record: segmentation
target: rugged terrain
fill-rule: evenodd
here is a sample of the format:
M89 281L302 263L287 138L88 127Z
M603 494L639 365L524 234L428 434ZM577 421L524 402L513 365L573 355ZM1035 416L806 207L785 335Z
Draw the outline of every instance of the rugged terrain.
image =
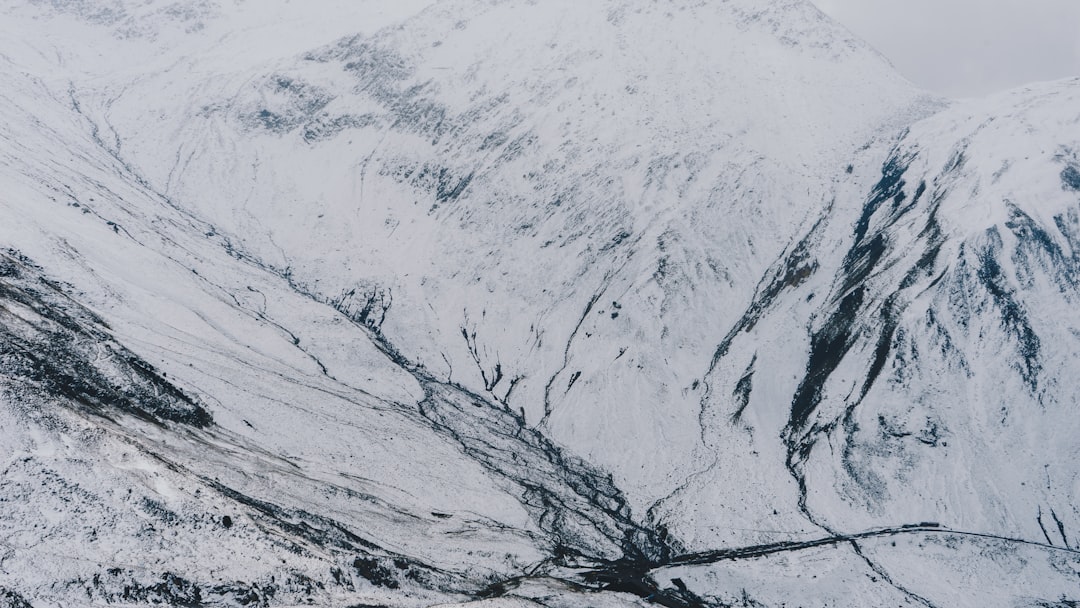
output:
M5 0L0 12L0 606L146 605L525 606L1075 606L1080 598L1080 237L1080 80L1039 84L976 101L950 102L917 90L876 53L802 0L551 0L265 1Z

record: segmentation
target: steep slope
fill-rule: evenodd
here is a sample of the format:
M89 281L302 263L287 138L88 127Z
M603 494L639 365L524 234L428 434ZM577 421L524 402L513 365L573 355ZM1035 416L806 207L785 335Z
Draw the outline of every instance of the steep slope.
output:
M1011 530L1067 547L1066 530L1080 525L1075 505L1076 420L1069 415L1079 396L1072 376L1077 364L1077 271L1078 191L1071 177L1077 170L1079 82L1073 81L1004 94L972 107L960 106L915 126L894 151L886 180L867 204L853 244L828 297L834 303L862 289L877 296L815 326L813 357L821 343L847 327L846 352L832 371L814 366L796 394L788 436L804 452L817 431L840 419L846 438L836 460L851 477L844 494L852 504L869 503L871 513L892 496L905 495L903 510L880 509L883 516L936 511L939 517L984 530ZM1063 528L1052 538L1035 526L1043 512ZM841 386L858 386L855 396L843 398ZM847 368L844 360L854 355L861 364ZM954 489L944 499L943 476Z
M799 228L830 196L833 175L887 122L904 123L928 104L875 53L830 23L807 3L550 3L461 1L432 6L391 28L370 32L363 7L347 11L367 33L338 39L319 38L326 20L282 34L282 55L248 68L221 70L219 58L242 54L248 35L215 40L212 18L198 38L157 53L183 59L115 60L138 77L97 76L73 92L105 143L161 192L212 223L237 249L282 273L309 292L373 326L409 359L524 416L527 422L615 473L644 509L684 481L670 472L702 459L694 386L703 360L735 320L762 272ZM112 35L114 30L98 27L75 37ZM216 26L236 29L245 12ZM659 448L668 455L659 464L650 456ZM325 19L346 20L328 9Z
M1052 605L1075 600L1077 502L1075 405L1078 164L1077 82L1065 82L942 110L805 2L376 2L262 3L52 2L3 5L0 177L3 368L3 500L0 593L42 602L428 605L500 597L494 605L835 605Z
M313 299L284 278L230 252L227 241L156 194L97 142L80 118L30 78L9 72L8 79L22 95L37 100L32 110L5 97L4 110L14 126L4 130L6 242L22 247L3 255L4 502L12 505L4 519L3 587L44 602L65 602L79 597L112 603L374 602L416 606L484 593L489 585L551 562L563 566L629 557L649 561L668 554L660 535L636 523L609 476L569 454L504 410L459 387L441 382L391 349L370 328Z
M978 553L1009 563L1002 584L979 575L977 588L925 575L923 561L941 557L852 545L879 575L927 605L1031 605L1074 594L1068 582L1075 575L1076 477L1075 372L1077 368L1076 255L1078 204L1076 145L1080 140L1079 81L1069 81L1028 88L951 108L906 130L879 169L878 180L855 209L853 196L840 199L766 277L746 313L717 351L703 408L718 443L741 433L751 447L783 439L784 461L800 488L800 506L807 519L829 532L887 528L899 522L980 533L973 541L953 535L945 546L963 552L970 541ZM720 497L716 488L733 474L719 465L688 484L661 509L671 514ZM676 536L704 538L704 546L722 541L708 517L698 516L671 530ZM1020 544L1041 546L1037 567ZM1025 541L1020 543L985 542L995 536ZM977 558L962 571L981 572Z

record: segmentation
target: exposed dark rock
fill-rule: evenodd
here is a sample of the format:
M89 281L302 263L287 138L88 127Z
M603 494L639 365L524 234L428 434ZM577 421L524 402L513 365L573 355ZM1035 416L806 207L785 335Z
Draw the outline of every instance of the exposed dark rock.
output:
M27 600L17 593L0 585L0 608L34 608Z
M1061 176L1063 187L1069 190L1080 191L1080 167L1073 165L1069 165L1062 171Z
M56 286L45 281L38 270L10 256L0 254L8 275L0 279L0 302L6 307L0 310L0 365L8 381L59 398L61 403L77 405L97 415L112 417L122 413L139 417L159 424L173 422L200 428L208 427L213 421L210 413L193 399L158 373L154 367L111 339L108 328L97 316L76 303ZM27 314L13 314L8 308L26 309Z

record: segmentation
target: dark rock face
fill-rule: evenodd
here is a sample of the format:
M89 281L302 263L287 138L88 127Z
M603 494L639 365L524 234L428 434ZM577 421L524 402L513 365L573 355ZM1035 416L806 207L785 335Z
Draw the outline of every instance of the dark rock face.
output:
M0 587L0 608L34 608L27 600L17 593L4 587Z
M1075 191L1080 191L1080 168L1076 165L1070 165L1062 170L1061 177L1064 188Z
M0 255L0 369L11 390L40 392L99 416L111 418L121 414L133 415L159 424L176 423L198 428L208 427L214 421L209 411L166 379L151 365L111 339L108 327L100 317L74 302L60 286L47 280L34 264L11 251Z

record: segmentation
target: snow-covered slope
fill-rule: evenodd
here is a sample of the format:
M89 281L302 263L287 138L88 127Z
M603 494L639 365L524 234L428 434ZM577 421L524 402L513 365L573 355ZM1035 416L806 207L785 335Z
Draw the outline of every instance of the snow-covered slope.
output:
M493 605L1065 605L1077 599L1077 421L1080 319L1074 312L1080 266L1080 83L1063 81L951 107L912 88L883 59L801 0L698 2L597 1L107 2L50 0L0 5L0 202L2 374L0 597L42 605L80 603L416 605L485 600Z
M1038 571L1014 546L993 543L978 550L996 560L1015 559L1000 582L971 563L962 570L978 587L957 586L956 574L928 576L924 557L875 548L872 559L897 585L935 605L1038 605L1039 594L1075 598L1075 566L1059 568L1075 546L1078 430L1075 418L1078 337L1076 233L1080 199L1076 185L1080 82L1070 81L1032 87L946 110L905 130L874 176L877 181L861 199L842 193L810 231L786 252L766 276L743 317L717 349L703 406L717 444L742 433L748 450L768 445L799 485L799 507L806 519L828 531L840 533L910 522L1030 541L1063 550L1045 556L1063 586L1054 591L1053 578ZM719 499L732 474L722 460L664 504L669 517L690 506ZM703 538L705 546L723 541L707 516L697 515L671 531L679 537Z
M189 50L167 69L116 61L146 75L75 91L82 112L98 126L103 142L159 191L227 233L235 248L288 276L300 287L378 329L397 349L435 374L498 401L635 487L643 509L683 482L669 472L699 459L698 396L691 391L703 360L734 321L766 266L830 195L834 176L855 149L870 142L884 122L902 124L927 104L871 50L852 40L804 2L664 6L641 2L582 3L454 2L428 8L394 28L327 41L307 29L291 34L311 48L255 68L223 73L209 63L238 53L229 39L197 54ZM662 446L668 457L659 464L650 455Z

